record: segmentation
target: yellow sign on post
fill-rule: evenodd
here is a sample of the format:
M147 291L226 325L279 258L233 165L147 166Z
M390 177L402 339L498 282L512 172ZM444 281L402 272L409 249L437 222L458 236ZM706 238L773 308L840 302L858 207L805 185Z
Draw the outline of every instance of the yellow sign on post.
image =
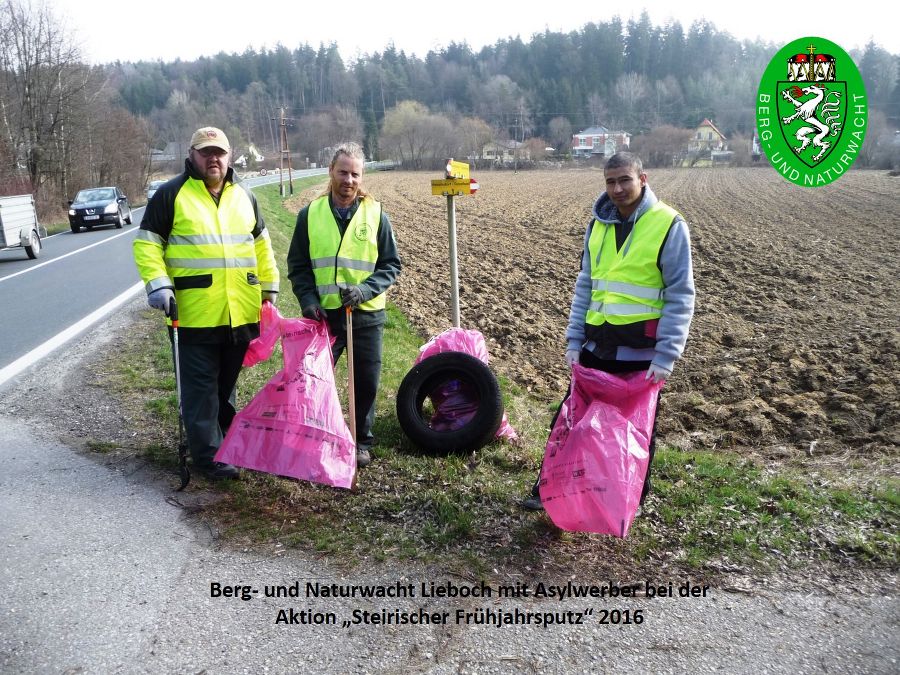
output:
M451 158L447 161L446 170L446 177L449 179L464 179L468 180L470 177L470 169L469 164L463 162L455 161Z
M432 195L457 196L467 195L471 194L470 184L470 180L467 176L465 179L453 178L455 179L447 179L431 180Z

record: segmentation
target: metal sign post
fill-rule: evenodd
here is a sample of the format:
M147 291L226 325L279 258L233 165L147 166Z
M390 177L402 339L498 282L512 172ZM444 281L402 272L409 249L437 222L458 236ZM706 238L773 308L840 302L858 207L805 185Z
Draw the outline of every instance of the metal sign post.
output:
M478 189L478 183L469 176L469 164L455 161L451 158L447 162L445 179L431 181L433 195L442 195L447 197L447 206L451 296L451 318L453 327L460 328L459 293L455 207L455 196L475 194Z
M447 202L448 224L449 248L449 256L451 281L451 312L452 326L456 328L460 327L459 298L456 235L455 200L455 195L447 195Z

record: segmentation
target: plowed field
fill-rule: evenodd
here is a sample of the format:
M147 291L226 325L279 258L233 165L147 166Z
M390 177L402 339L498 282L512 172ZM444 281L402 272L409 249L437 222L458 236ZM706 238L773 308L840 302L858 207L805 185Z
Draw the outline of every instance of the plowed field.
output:
M683 213L691 226L698 304L686 352L664 390L659 422L665 443L687 448L753 448L770 457L829 455L833 458L871 452L895 452L900 443L900 283L900 180L878 172L854 171L830 186L807 190L789 184L768 168L649 171L653 191ZM543 398L558 399L567 387L564 334L574 280L578 270L584 230L603 180L600 170L548 172L474 172L482 188L476 196L457 198L461 323L486 335L494 368ZM391 172L367 176L368 189L383 202L393 223L404 264L403 275L390 295L426 338L450 326L450 304L446 198L430 195L431 174Z

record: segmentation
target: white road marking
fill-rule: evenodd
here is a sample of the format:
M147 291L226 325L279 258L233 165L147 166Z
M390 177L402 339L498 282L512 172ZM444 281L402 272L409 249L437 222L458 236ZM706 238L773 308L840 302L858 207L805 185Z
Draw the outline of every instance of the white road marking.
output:
M0 386L10 379L18 374L98 321L122 305L144 288L144 281L139 281L115 298L75 323L7 366L0 370Z
M107 243L119 237L129 234L134 234L134 228L130 228L129 230L107 238L101 241L90 244L84 247L60 256L51 260L40 263L15 273L0 278L1 282L38 269L42 267L56 262L99 245Z

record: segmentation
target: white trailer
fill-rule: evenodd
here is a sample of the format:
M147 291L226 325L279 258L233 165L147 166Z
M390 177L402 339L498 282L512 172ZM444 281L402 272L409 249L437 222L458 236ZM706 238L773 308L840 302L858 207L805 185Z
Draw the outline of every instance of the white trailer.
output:
M41 249L41 237L47 235L46 228L42 227L38 222L32 194L14 196L0 197L0 250L7 250L20 247L24 249L28 257L34 259L38 257Z

